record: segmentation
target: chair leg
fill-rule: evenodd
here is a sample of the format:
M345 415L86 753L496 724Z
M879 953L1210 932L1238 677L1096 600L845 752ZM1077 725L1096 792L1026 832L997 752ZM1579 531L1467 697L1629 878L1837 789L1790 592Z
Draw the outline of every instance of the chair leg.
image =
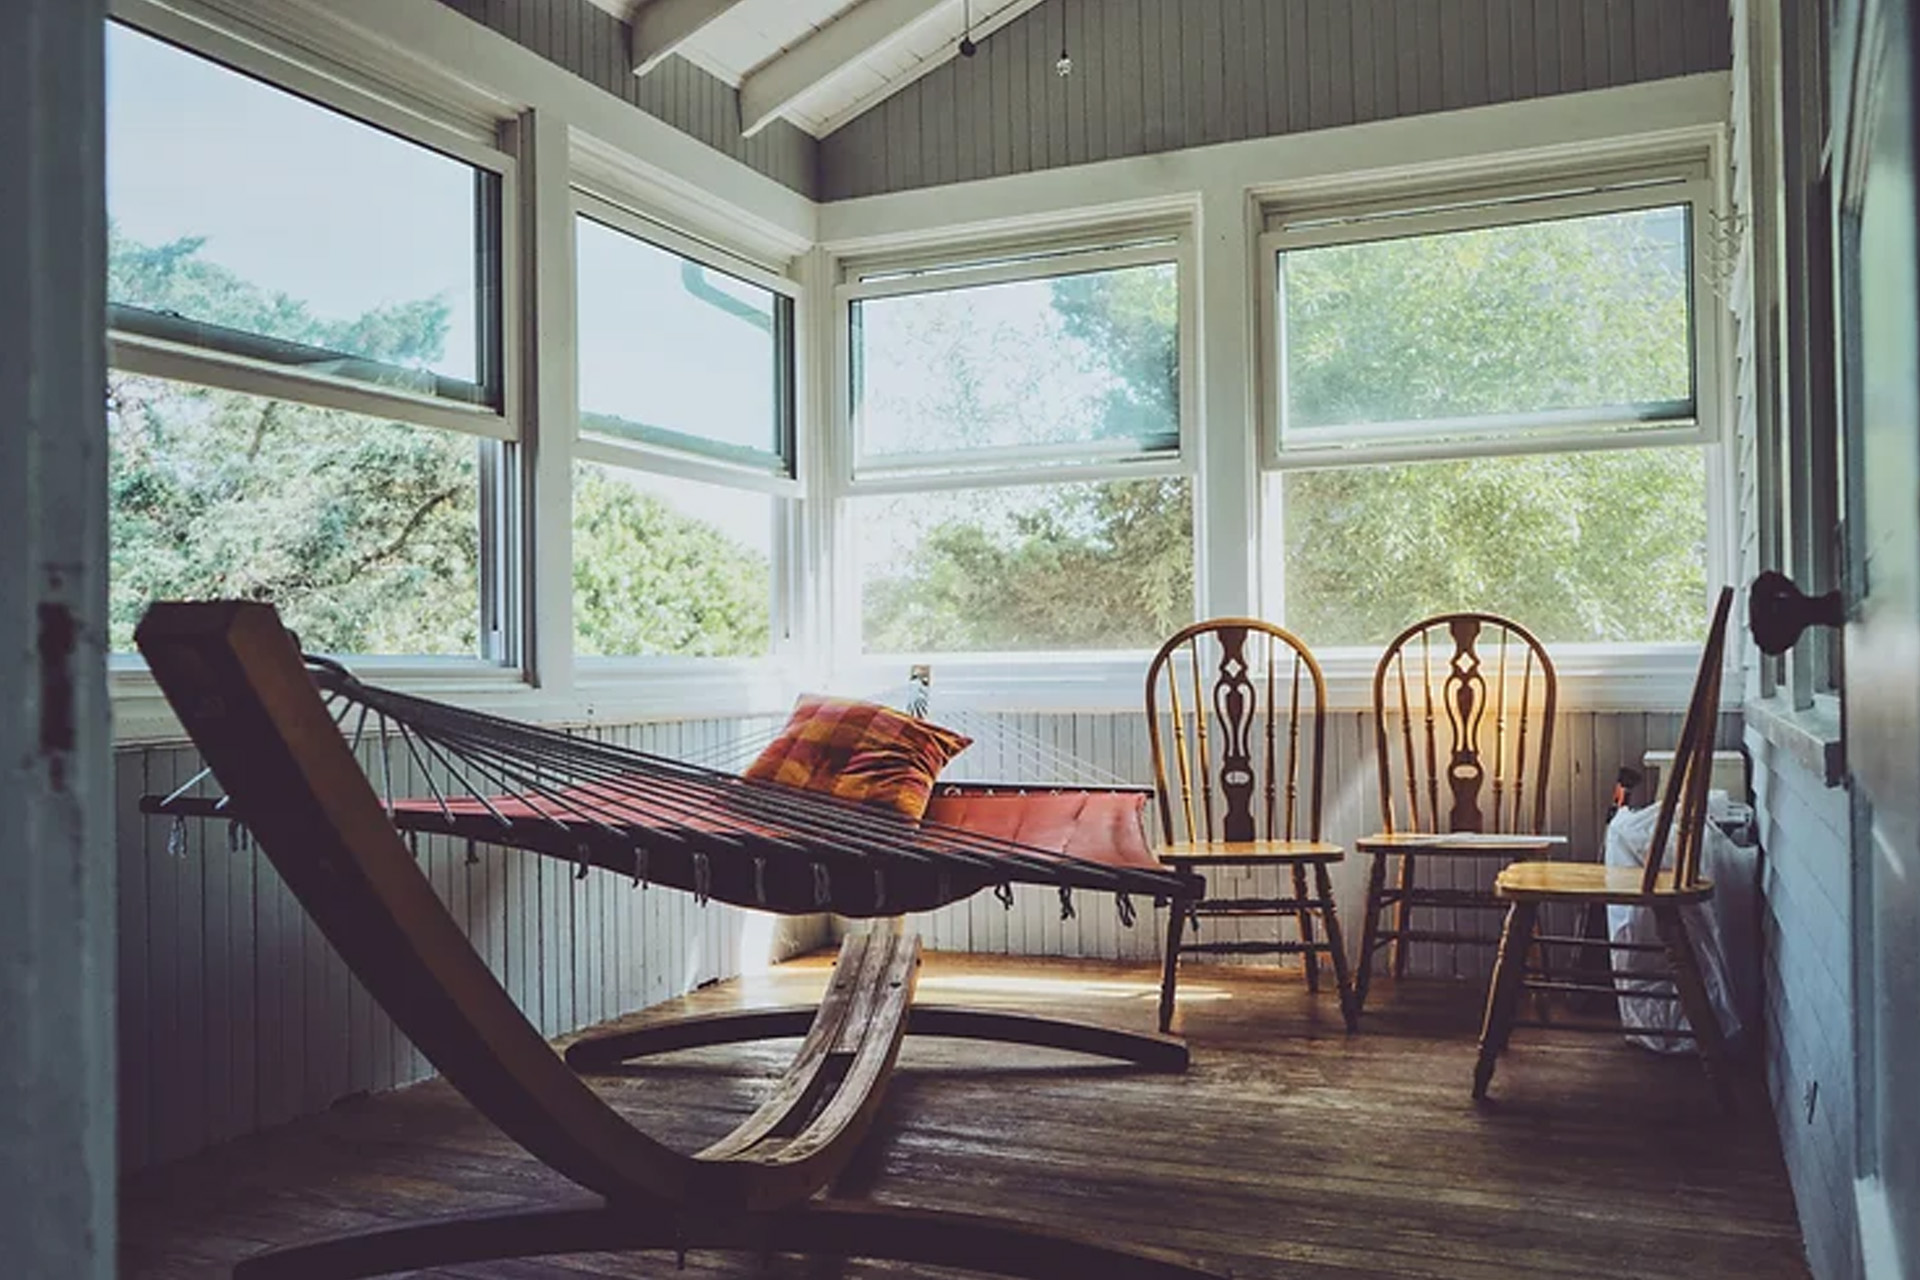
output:
M1374 854L1371 858L1369 881L1363 917L1363 930L1356 971L1354 975L1354 1002L1356 1015L1363 1010L1369 992L1374 952L1379 943L1378 915L1381 909L1380 898L1385 886L1386 855Z
M1303 952L1305 976L1309 991L1315 993L1319 991L1319 966L1317 953L1313 948L1314 938L1313 909L1302 904L1297 913L1300 939L1307 949ZM1295 897L1304 901L1309 894L1305 867L1297 863L1292 866L1292 875Z
M1706 989L1678 904L1664 903L1653 906L1654 919L1673 971L1683 1011L1695 1036L1695 1043L1705 1072L1723 1113L1732 1114L1735 1109L1735 1096L1730 1075L1726 1043Z
M1410 853L1401 856L1398 879L1399 897L1395 908L1396 930L1392 951L1392 969L1394 978L1398 980L1405 977L1409 959L1407 935L1412 926L1412 908L1409 901L1414 884L1415 870L1415 859Z
M1476 1101L1484 1098L1493 1075L1498 1056L1504 1049L1510 1036L1516 1010L1523 987L1527 949L1532 938L1537 907L1531 902L1516 902L1509 909L1503 929L1484 1014L1472 1094Z
M1317 862L1314 866L1315 884L1318 895L1326 904L1323 915L1329 957L1334 973L1343 1021L1349 1032L1357 1031L1360 1011L1356 1000L1334 902L1331 880L1325 864Z
M1179 951L1186 910L1183 903L1178 899L1170 901L1160 997L1158 1011L1158 1029L1163 1034L1170 1032L1173 1015Z

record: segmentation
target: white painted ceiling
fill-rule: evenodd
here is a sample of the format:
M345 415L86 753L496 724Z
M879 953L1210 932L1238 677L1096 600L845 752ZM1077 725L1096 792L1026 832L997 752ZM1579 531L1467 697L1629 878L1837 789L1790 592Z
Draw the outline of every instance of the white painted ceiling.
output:
M771 119L784 118L815 136L823 136L954 56L968 22L976 42L1033 7L1041 0L592 0L596 5L634 24L637 57L644 63L674 52L741 90L743 118L750 132Z

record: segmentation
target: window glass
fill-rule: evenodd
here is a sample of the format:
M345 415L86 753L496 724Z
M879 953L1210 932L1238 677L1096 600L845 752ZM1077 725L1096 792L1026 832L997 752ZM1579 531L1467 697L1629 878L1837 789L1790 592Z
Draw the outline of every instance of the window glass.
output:
M977 652L1152 648L1194 616L1191 488L1184 478L1148 480L1040 485L858 498L851 502L861 595L863 648L870 652Z
M1179 304L1176 266L1165 263L854 301L851 305L852 401L859 456L882 465L997 450L1109 444L1129 453L1177 449L1179 433Z
M1281 543L1267 552L1284 558L1285 624L1315 646L1381 645L1419 617L1448 610L1481 609L1508 615L1549 643L1699 641L1706 621L1707 506L1704 449L1685 446L1446 461L1288 472L1279 481L1283 514Z
M133 629L152 600L237 598L270 601L311 652L479 656L481 580L479 496L482 454L502 447L468 437L316 407L115 372L109 378L110 638L114 651L131 651Z
M577 219L579 396L583 430L592 434L666 445L745 462L786 464L790 459L791 305L787 297L583 217Z
M261 360L496 406L497 270L489 232L498 202L497 181L483 170L367 125L123 26L109 25L107 37L109 292L114 327Z
M1687 207L1677 206L1287 251L1280 255L1280 311L1284 332L1284 435L1286 444L1311 445L1372 438L1446 438L1490 431L1565 427L1567 419L1616 423L1690 421L1694 413Z
M575 464L573 502L575 652L584 657L649 656L756 657L771 650L774 536L779 500L771 496L581 461Z

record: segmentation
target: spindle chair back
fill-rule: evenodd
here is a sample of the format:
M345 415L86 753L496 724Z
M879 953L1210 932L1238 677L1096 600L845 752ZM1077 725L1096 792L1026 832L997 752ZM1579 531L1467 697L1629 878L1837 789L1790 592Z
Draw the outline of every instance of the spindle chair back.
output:
M1381 827L1356 847L1371 858L1356 995L1364 1006L1376 951L1391 945L1393 974L1405 976L1412 942L1492 947L1495 938L1469 927L1417 920L1415 910L1475 913L1501 908L1491 891L1491 876L1462 888L1453 869L1465 863L1469 878L1482 879L1486 865L1546 855L1553 843L1547 831L1549 782L1558 694L1557 671L1544 645L1524 626L1500 615L1470 611L1439 614L1412 624L1388 643L1376 667L1372 685L1374 740ZM1420 877L1422 867L1447 873Z
M1407 628L1388 645L1376 669L1373 684L1374 722L1383 832L1540 834L1546 829L1547 781L1558 692L1556 670L1543 644L1520 624L1491 613L1465 612L1434 616Z
M1148 666L1145 700L1161 842L1158 856L1170 867L1203 873L1222 868L1286 868L1293 890L1231 897L1210 896L1169 910L1160 1011L1161 1029L1171 1027L1180 954L1300 954L1310 990L1318 990L1321 957L1333 965L1343 1018L1351 1028L1355 1014L1328 866L1343 859L1343 849L1322 839L1326 697L1323 671L1303 641L1282 628L1255 618L1225 617L1192 624L1165 641ZM1272 937L1182 942L1189 924L1197 932L1204 918L1254 918L1295 921L1296 938Z
M1146 691L1149 738L1162 839L1169 845L1217 841L1318 840L1321 834L1326 697L1323 671L1302 641L1280 627L1252 618L1221 618L1189 626L1164 643L1149 668Z

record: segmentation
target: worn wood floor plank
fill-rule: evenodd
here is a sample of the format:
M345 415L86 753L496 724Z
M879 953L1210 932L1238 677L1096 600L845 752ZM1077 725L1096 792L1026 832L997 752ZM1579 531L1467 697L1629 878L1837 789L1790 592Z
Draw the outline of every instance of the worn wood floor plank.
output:
M1694 1062L1657 1058L1605 1038L1523 1030L1502 1064L1490 1105L1469 1102L1479 992L1467 984L1380 982L1361 1035L1345 1035L1332 996L1309 997L1295 975L1241 966L1194 966L1182 978L1180 1020L1195 1055L1185 1076L1153 1075L1040 1050L908 1039L874 1136L843 1180L841 1193L1077 1226L1119 1240L1196 1252L1244 1277L1424 1276L1436 1280L1507 1280L1511 1277L1805 1277L1792 1203L1763 1097L1753 1080L1743 1078L1741 1115L1722 1119ZM158 1280L215 1275L263 1245L425 1216L588 1199L488 1125L438 1082L362 1100L140 1176L123 1190L123 1275ZM738 1124L779 1077L796 1041L686 1051L598 1082L603 1093L650 1134L687 1151L702 1147ZM1150 966L933 954L920 981L921 1000L1067 1013L1145 1030L1152 1026L1158 974ZM665 1276L772 1277L933 1275L928 1269L693 1254L681 1273L668 1255L586 1255L436 1270L446 1280ZM631 1020L816 999L826 972L824 956L783 966L770 975L711 987Z

